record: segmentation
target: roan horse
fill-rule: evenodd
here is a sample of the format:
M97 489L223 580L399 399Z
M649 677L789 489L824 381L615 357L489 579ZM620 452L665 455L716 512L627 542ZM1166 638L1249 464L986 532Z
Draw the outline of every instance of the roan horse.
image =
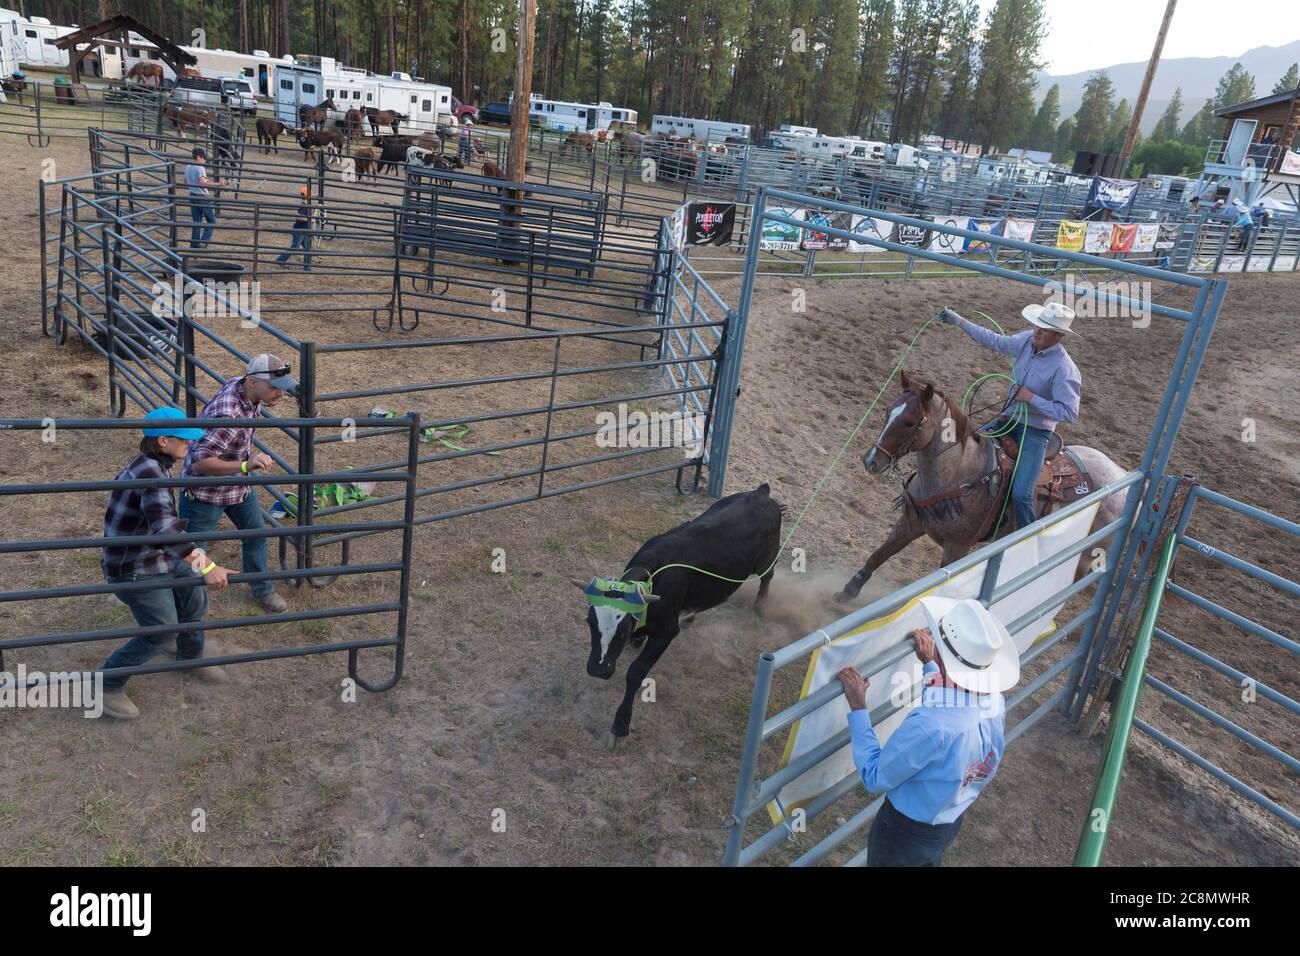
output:
M949 565L978 544L993 509L1001 510L1005 484L998 475L988 440L978 436L975 427L957 405L931 385L901 372L902 394L889 408L884 428L863 460L867 472L876 476L892 468L906 455L916 453L916 473L899 497L903 512L884 543L871 554L862 568L846 583L837 600L852 600L879 566L912 542L927 535L943 547L942 565ZM1081 495L1122 478L1126 472L1103 453L1090 447L1074 445L1065 447L1059 454L1071 456L1087 473L1087 480L1077 490ZM1121 517L1125 495L1119 491L1103 500L1092 525L1091 532ZM1087 552L1080 557L1078 574L1086 573L1093 559ZM1043 514L1054 510L1064 502L1052 498Z

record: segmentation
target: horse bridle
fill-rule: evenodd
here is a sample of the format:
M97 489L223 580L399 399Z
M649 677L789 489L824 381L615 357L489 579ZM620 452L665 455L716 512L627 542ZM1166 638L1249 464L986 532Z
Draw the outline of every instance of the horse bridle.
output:
M929 418L928 413L922 415L921 419L909 435L905 445L900 446L897 450L892 452L881 445L878 439L872 442L872 448L886 456L889 461L891 473L898 473L898 461L913 451L916 440Z

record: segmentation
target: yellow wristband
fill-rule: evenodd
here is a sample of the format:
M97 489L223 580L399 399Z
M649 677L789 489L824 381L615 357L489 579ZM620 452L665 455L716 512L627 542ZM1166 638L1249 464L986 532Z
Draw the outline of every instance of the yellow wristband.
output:
M241 471L244 475L248 473L247 468L248 463L246 459L245 461L241 462Z
M201 571L201 574L205 576L215 568L217 567L215 561L211 561L208 566Z

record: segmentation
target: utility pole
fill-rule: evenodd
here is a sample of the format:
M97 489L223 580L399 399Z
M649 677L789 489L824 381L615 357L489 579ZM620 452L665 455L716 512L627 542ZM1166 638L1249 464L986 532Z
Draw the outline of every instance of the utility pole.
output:
M536 12L536 0L520 0L517 56L511 116L511 134L508 151L507 178L516 183L524 183L529 127L529 118Z
M1120 168L1125 169L1139 131L1140 123L1160 58L1170 23L1176 7L1177 0L1168 0L1166 9L1136 103L1131 122L1120 155Z

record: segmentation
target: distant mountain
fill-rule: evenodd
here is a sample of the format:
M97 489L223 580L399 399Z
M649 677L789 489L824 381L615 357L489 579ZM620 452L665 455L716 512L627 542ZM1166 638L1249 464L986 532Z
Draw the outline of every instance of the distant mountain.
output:
M1183 96L1180 126L1188 121L1214 93L1217 82L1237 61L1254 77L1257 96L1266 96L1292 63L1300 62L1300 39L1282 46L1254 48L1236 57L1188 58L1161 59L1142 119L1142 133L1149 133L1168 105L1176 88L1181 87ZM1038 74L1037 102L1054 82L1059 85L1061 96L1061 119L1071 116L1078 110L1085 82L1096 70L1064 75ZM1136 102L1148 61L1114 65L1105 68L1116 88L1116 100L1127 98L1131 106Z

